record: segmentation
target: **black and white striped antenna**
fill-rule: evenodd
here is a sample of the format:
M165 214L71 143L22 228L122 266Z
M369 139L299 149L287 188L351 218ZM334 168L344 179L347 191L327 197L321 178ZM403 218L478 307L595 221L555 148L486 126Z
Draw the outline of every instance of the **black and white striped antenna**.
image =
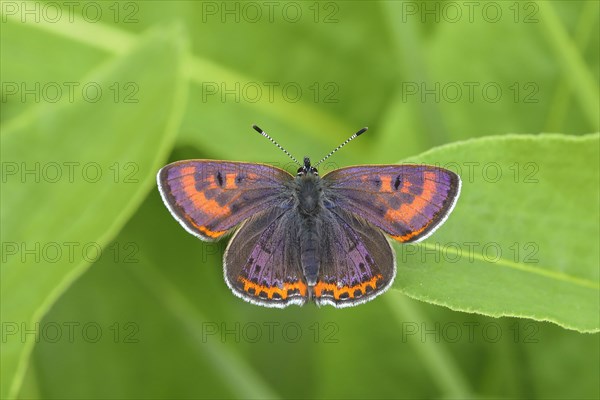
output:
M314 165L315 168L321 163L327 159L337 151L354 139L362 134L368 130L368 127L364 127L354 134L341 144L333 150L327 155L322 159Z
M281 150L297 164L301 166L301 164L287 151L274 140L265 132L259 127L256 125L252 125L253 129L269 140L276 146Z

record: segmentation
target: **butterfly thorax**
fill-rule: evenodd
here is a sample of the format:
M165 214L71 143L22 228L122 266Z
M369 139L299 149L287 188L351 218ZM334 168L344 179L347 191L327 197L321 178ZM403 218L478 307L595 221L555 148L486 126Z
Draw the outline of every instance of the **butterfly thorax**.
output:
M321 194L322 190L319 176L309 175L300 177L296 177L297 185L296 191L298 212L304 216L316 216L321 208L322 204Z
M310 165L310 161L308 157L304 157L304 165L298 169L298 173L294 180L295 191L297 209L300 214L305 217L316 216L322 207L322 182L317 170Z

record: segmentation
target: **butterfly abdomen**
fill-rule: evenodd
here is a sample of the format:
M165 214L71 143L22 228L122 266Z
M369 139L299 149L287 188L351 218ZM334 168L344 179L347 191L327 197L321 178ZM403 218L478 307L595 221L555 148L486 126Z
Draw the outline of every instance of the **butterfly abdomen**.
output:
M300 259L303 272L307 282L311 286L315 285L318 277L320 266L320 256L319 252L320 238L320 225L319 220L307 216L304 220L300 228Z

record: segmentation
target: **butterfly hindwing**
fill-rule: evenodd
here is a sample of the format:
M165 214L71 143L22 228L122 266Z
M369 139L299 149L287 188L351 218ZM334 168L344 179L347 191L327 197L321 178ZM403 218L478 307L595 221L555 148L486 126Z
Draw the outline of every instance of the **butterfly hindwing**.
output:
M416 242L428 237L446 218L452 210L460 193L461 182L459 176L451 171L439 167L424 165L375 165L371 166L353 166L332 171L322 178L327 183L329 202L362 218L379 228L396 240L403 242Z
M251 218L242 225L231 240L225 253L224 260L225 278L229 286L235 294L249 302L265 306L282 308L292 304L303 305L307 299L307 287L301 267L297 244L298 221L293 212L279 207L274 207Z
M389 243L381 231L358 217L339 209L326 214L323 225L321 252L321 261L319 278L314 288L314 300L319 305L328 304L338 307L353 306L370 300L385 291L394 280L395 272L395 259L394 252Z
M187 160L172 163L161 169L157 175L158 187L164 202L170 211L186 230L204 240L217 240L231 229L255 214L275 206L280 206L286 202L280 198L283 185L293 177L284 170L262 164L204 160Z

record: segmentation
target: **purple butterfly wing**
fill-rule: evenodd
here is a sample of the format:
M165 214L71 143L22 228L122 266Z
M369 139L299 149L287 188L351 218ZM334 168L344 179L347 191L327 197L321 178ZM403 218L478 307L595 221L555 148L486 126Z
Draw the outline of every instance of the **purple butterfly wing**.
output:
M394 252L385 236L379 229L350 213L339 209L326 212L323 224L320 273L316 284L313 289L315 302L320 305L329 304L340 308L363 303L372 299L386 290L394 280L396 268Z
M303 305L307 299L307 287L300 263L297 240L299 227L294 212L278 207L274 207L251 218L242 225L230 242L225 253L224 259L225 279L228 285L236 295L249 302L263 306L283 308L291 304Z
M157 181L160 193L165 204L174 216L187 231L204 240L217 240L230 230L255 214L273 207L285 204L285 199L281 198L285 183L292 179L291 175L285 171L268 165L251 163L245 163L205 160L186 160L172 163L162 168L157 175Z
M441 225L452 210L460 193L461 181L459 176L453 172L439 167L424 165L372 165L348 167L332 171L323 177L327 184L330 204L334 207L340 207L366 220L400 242L414 242L422 240L430 235Z

